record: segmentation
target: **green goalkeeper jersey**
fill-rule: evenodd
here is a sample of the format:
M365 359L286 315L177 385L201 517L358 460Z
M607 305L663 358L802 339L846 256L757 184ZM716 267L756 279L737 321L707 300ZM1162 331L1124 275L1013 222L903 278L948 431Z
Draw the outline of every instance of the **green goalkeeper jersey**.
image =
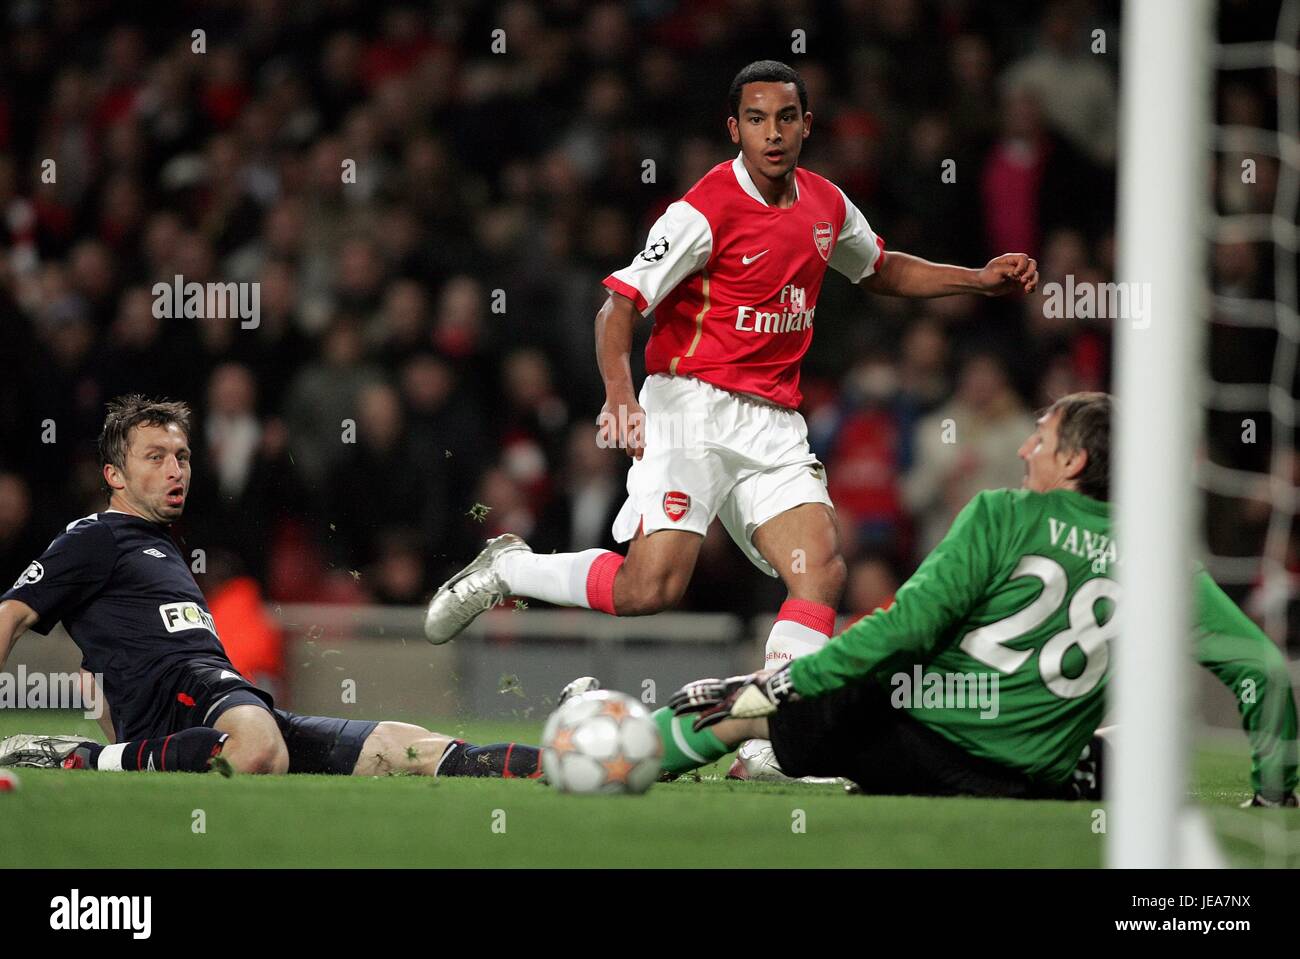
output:
M1109 505L1072 491L997 490L979 493L960 513L947 535L897 593L894 604L859 621L818 652L795 660L790 669L798 694L813 697L870 678L887 687L896 706L967 751L1053 784L1067 779L1103 717L1111 642L1118 635L1117 604L1122 605L1114 567L1120 557L1110 531ZM1202 572L1196 573L1196 658L1233 691L1253 750L1252 786L1271 798L1296 787L1296 711L1284 659L1275 644Z

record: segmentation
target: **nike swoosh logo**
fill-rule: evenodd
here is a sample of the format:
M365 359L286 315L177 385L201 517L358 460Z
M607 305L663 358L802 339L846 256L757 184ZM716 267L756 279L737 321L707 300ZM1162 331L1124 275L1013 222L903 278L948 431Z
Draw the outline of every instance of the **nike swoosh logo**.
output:
M748 265L756 260L766 254L770 250L764 250L758 254L751 256L742 256L742 265Z

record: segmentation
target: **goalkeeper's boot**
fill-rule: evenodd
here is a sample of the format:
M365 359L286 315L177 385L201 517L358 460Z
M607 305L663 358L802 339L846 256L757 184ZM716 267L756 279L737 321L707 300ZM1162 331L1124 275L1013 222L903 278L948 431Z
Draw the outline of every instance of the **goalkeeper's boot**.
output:
M1104 793L1104 787L1108 750L1113 745L1114 725L1097 730L1087 746L1083 750L1066 788L1071 798L1094 801L1100 801Z
M50 736L26 734L18 734L0 741L0 767L9 766L35 768L87 768L92 742L80 736Z
M504 534L490 540L474 560L440 587L429 602L426 612L424 631L429 642L436 645L444 644L458 635L479 615L500 603L509 590L495 569L496 560L504 553L517 550L532 550L521 538L513 534Z
M1094 736L1083 750L1072 774L1068 788L1073 797L1081 800L1098 801L1102 798L1102 772L1105 743L1100 737Z
M737 758L728 772L726 778L762 782L797 782L811 784L839 784L845 782L842 778L809 776L795 778L789 776L781 769L770 740L752 739L743 742L737 750Z
M773 746L769 740L751 739L741 743L736 752L737 759L727 773L727 779L736 779L767 782L789 782L794 781L782 771L775 755Z
M576 679L567 684L560 693L556 704L557 708L564 705L570 698L601 688L598 678L585 676Z
M1114 725L1097 730L1087 746L1083 749L1067 787L1073 794L1074 798L1093 801L1100 801L1103 795L1108 753L1109 748L1113 745L1114 731L1118 728Z

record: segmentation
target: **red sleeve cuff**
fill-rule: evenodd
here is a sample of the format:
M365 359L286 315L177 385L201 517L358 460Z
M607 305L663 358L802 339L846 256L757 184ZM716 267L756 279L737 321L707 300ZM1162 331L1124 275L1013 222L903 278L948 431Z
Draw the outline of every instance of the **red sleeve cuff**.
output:
M886 255L884 238L878 235L876 235L876 242L879 252L872 266L872 273L877 272L884 264Z
M647 311L648 302L644 296L635 288L611 274L602 281L605 287L632 300L637 310L643 314Z

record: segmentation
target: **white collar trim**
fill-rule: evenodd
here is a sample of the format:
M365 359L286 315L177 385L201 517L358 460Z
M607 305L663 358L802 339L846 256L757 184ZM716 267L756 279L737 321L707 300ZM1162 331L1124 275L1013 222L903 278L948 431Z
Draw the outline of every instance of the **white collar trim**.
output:
M743 162L742 154L738 154L732 164L732 169L738 183L747 194L767 207L767 202L757 188ZM796 177L794 188L794 201L797 202L799 197Z

